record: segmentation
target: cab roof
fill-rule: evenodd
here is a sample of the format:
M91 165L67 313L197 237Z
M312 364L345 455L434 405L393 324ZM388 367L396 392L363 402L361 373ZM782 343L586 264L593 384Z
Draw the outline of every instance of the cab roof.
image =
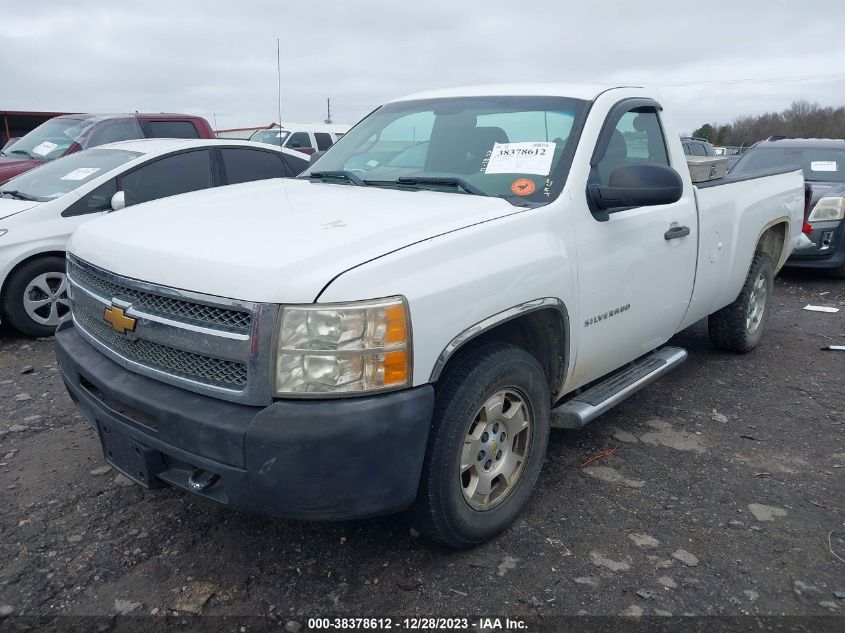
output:
M182 146L187 149L195 146L198 147L204 146L210 139L189 139L167 138L145 138L122 141L96 146L90 149L106 148L111 149L118 149L146 154L165 149L171 149L177 146Z
M131 113L101 113L97 114L85 113L74 113L58 115L52 118L98 121L117 118L162 119L176 119L180 120L201 118L195 115L172 113L140 113L135 112Z
M607 91L622 88L641 88L641 86L618 86L594 84L545 83L534 84L494 84L452 88L420 92L401 97L392 101L405 101L427 99L485 96L541 96L564 97L593 101L601 94Z
M845 149L845 139L811 138L789 138L771 137L757 143L754 147L783 147L810 148L822 148Z
M281 148L277 145L262 143L251 141L231 139L190 139L168 138L144 138L117 142L96 146L89 149L116 149L135 152L142 154L148 154L160 151L170 151L180 149L215 147L240 147L269 149L308 160L308 155L286 148Z

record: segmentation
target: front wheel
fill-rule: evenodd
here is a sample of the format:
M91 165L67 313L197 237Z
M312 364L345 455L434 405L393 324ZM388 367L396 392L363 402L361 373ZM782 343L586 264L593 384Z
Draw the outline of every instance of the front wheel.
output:
M5 317L12 326L26 335L37 337L51 336L62 319L70 310L67 294L67 282L65 274L65 261L62 257L50 256L26 262L13 272L8 282L4 293L2 309Z
M506 529L521 511L535 484L543 462L549 435L550 401L548 382L537 360L525 350L509 344L493 343L455 359L437 383L434 417L417 498L406 515L411 524L429 537L457 548L467 548L480 544Z
M774 285L774 270L770 257L762 252L756 252L753 259L745 284L734 302L709 316L708 321L709 336L712 344L719 349L739 353L747 353L756 347L761 339L770 311Z

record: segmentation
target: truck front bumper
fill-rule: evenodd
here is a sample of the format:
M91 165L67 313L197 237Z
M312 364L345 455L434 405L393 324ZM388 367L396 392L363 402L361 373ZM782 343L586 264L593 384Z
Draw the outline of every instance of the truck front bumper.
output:
M147 488L174 486L239 510L303 520L337 520L367 517L397 512L409 506L416 494L433 411L434 391L431 385L375 396L325 400L285 400L263 408L236 404L189 392L127 371L87 344L68 320L56 332L56 347L61 373L69 394L100 437L106 460L132 480Z

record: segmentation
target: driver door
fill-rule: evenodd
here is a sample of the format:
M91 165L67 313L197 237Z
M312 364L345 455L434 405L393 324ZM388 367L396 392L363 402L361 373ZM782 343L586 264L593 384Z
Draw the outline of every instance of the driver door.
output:
M608 185L615 168L646 162L671 166L657 104L643 99L628 99L619 103L611 110L600 134L591 162L592 168L587 181L573 188L573 206L577 248L578 286L577 316L572 324L578 331L578 348L571 386L583 385L662 345L676 332L688 307L694 282L697 251L697 218L693 191L688 179L684 179L684 193L676 203L611 210L604 214L591 209L586 190L588 184ZM689 234L680 237L669 238L671 227L689 227ZM675 170L686 169L686 165L675 165Z

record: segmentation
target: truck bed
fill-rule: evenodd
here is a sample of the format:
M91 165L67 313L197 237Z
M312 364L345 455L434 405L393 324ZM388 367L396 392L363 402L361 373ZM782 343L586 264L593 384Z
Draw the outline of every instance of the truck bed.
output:
M773 261L776 271L782 265L800 235L802 225L804 200L803 175L800 169L777 168L747 174L733 175L694 185L699 225L696 276L691 303L680 330L732 302L740 292L754 253L747 245L756 243L765 229L779 222L788 221L790 234L786 237L792 244L778 261Z
M731 174L729 173L721 178L695 183L696 188L701 189L715 187L750 180L754 180L769 176L791 173L795 171L798 167L775 167L772 168L739 174Z

